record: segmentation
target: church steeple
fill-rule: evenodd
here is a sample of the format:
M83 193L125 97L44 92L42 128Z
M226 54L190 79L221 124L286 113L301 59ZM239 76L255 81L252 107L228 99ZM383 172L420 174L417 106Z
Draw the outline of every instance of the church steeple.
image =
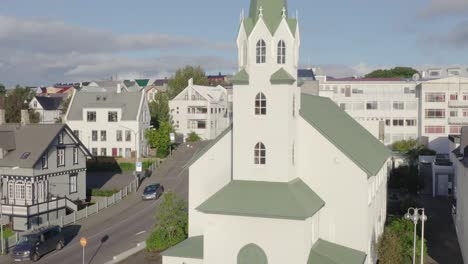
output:
M295 24L294 26L295 19L288 19L288 9L287 0L251 0L249 15L249 17L245 19L246 30L249 35L250 32L261 17L267 26L272 35L274 34L282 20L282 19L286 19L291 26L291 30L294 35L295 31Z

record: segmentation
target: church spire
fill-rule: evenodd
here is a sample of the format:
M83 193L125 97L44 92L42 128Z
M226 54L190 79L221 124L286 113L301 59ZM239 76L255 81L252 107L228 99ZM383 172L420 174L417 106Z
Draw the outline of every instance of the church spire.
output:
M272 34L274 33L283 19L290 20L288 17L288 9L287 0L251 0L249 14L249 18L248 16L250 26L248 27L253 27L257 22L261 17Z

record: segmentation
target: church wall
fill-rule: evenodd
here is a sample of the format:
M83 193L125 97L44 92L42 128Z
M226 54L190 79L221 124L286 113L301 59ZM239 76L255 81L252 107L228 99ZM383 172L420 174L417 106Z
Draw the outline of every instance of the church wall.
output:
M212 147L189 168L189 237L194 236L203 235L204 225L206 222L202 213L194 209L230 182L231 180L232 144L232 131L229 132Z

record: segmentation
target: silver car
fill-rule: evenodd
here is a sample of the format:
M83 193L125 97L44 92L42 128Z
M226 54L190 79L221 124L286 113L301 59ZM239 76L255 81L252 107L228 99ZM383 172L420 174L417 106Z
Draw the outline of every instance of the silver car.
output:
M152 184L147 186L146 186L143 192L142 199L145 200L155 200L159 198L164 192L164 188L162 185L158 184Z

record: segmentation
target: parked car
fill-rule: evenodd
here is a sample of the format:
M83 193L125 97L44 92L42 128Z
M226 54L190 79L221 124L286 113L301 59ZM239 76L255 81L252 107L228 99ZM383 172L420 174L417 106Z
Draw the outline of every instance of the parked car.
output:
M164 187L160 184L153 184L146 186L143 192L142 199L145 200L155 200L159 198L164 192Z
M28 234L22 236L15 247L12 252L12 258L14 262L23 261L27 261L31 260L35 262L39 260L42 256L54 250L61 250L64 246L64 238L60 226L52 226L50 227L42 228L38 230Z

